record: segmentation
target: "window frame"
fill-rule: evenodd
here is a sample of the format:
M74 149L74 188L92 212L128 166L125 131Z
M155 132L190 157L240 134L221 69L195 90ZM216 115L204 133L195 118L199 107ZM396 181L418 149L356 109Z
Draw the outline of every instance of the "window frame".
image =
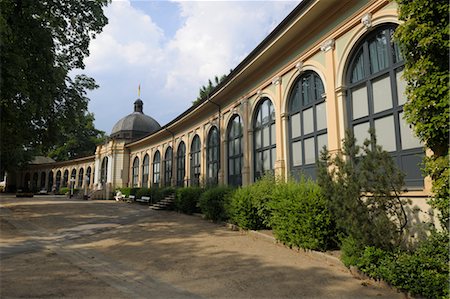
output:
M190 185L193 186L199 186L200 184L201 168L201 143L200 138L197 133L192 139L190 155L190 170L191 168Z
M177 186L182 187L184 186L184 182L186 174L186 147L185 142L181 141L177 149Z
M164 185L167 186L171 186L172 176L172 170L173 150L171 146L170 146L166 149L163 162L164 164Z
M152 169L152 186L159 187L160 183L161 175L161 155L159 150L157 150L153 156Z
M213 126L210 130L208 134L207 143L207 181L208 185L218 185L218 176L220 168L220 135L219 130L217 126Z
M239 114L234 114L231 118L228 124L227 133L227 159L228 181L228 185L238 186L242 186L242 178L243 156L243 129L242 119ZM237 141L239 144L239 151L237 154L234 150L231 154L230 147L234 149L234 143ZM240 132L236 132L234 124L237 123L240 127ZM236 160L240 166L237 174L235 166L236 164ZM231 174L231 169L233 166L233 174ZM231 147L230 144L233 144Z

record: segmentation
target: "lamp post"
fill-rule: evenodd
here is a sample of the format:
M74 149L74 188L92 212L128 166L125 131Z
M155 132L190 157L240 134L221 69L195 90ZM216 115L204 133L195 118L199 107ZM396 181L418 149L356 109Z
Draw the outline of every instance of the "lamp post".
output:
M71 177L70 182L71 186L70 187L70 198L74 197L73 196L73 193L74 189L73 191L74 187L74 184L76 180L75 181L75 177Z

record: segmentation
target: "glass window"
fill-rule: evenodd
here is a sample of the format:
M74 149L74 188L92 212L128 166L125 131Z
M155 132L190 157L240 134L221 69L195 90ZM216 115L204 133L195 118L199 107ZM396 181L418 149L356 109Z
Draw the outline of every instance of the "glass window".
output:
M200 139L198 135L195 135L192 142L191 149L191 176L190 181L191 179L191 185L195 186L199 186L200 182L200 158L201 150Z
M166 150L166 152L164 158L164 185L167 186L171 186L172 174L172 166L173 152L172 147L168 147Z
M107 176L108 172L108 157L104 157L102 161L101 168L101 176L100 174L101 183L104 184L107 182L108 178Z
M213 127L210 131L208 136L207 145L207 168L208 184L218 185L218 172L220 164L220 147L219 132L217 127ZM239 146L239 144L235 142L235 148Z
M254 176L255 180L262 176L264 171L268 171L273 170L275 157L271 157L273 151L269 151L276 148L275 131L275 125L274 108L272 102L267 98L262 98L256 109L256 114L257 116L254 122L254 152L255 162L254 160L255 169ZM257 121L260 114L262 118L261 122Z
M178 147L177 152L177 186L184 186L185 174L185 166L186 148L184 142L181 142Z
M243 154L242 145L243 131L242 124L240 116L236 114L232 117L228 126L227 141L229 145L229 149L227 157L228 165L228 184L231 185L238 186L242 185L242 164Z
M157 186L158 188L160 181L160 168L161 156L159 151L156 151L154 155L153 162L153 177L152 182L153 186Z
M148 188L149 174L149 156L147 153L144 157L143 161L142 170L142 181L141 186L144 188Z
M138 187L139 173L139 160L136 156L133 162L132 171L132 186L134 187Z
M79 171L78 178L78 185L77 185L80 189L83 185L84 175L84 170L82 167Z
M400 168L406 175L405 182L408 187L423 188L423 179L420 175L420 166L411 164L411 157L415 157L413 160L424 155L423 149L411 134L409 128L403 119L403 105L406 101L405 91L406 85L402 77L404 65L402 56L396 44L392 39L396 24L386 24L375 28L360 41L349 61L351 66L347 75L347 85L349 89L347 103L349 119L348 123L358 141L358 145L362 143L364 139L369 137L368 129L374 127L378 144L385 150L389 152ZM366 60L370 65L363 64Z
M289 112L290 116L289 120L290 132L291 174L303 173L307 175L315 177L315 163L324 140L316 136L326 136L327 130L327 123L326 104L324 94L324 89L322 81L318 74L312 71L305 71L297 80L293 86L293 90L300 89L301 105L297 106L295 110L291 109ZM291 94L290 101L294 100ZM313 171L304 172L311 169L312 167ZM294 107L292 104L288 107Z

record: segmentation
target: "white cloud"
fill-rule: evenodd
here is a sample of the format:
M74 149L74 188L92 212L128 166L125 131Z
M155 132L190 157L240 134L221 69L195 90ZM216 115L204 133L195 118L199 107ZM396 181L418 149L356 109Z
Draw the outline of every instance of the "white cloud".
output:
M110 22L95 40L91 41L90 49L91 55L86 61L86 73L95 78L101 88L90 93L90 110L95 113L97 127L109 133L115 122L132 111L133 103L137 95L137 85L141 83L141 97L144 102L144 112L155 118L163 125L184 111L197 96L199 87L215 76L227 73L233 68L292 10L296 3L290 2L225 2L213 2L177 1L184 23L171 39L163 35L164 31L143 11L134 8L129 1L113 1L104 11Z

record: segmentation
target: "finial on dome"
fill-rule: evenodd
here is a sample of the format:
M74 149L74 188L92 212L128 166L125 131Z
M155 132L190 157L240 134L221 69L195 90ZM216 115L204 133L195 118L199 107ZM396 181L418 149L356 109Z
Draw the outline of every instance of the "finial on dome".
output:
M134 112L144 113L143 112L143 104L142 100L138 99L134 102Z

